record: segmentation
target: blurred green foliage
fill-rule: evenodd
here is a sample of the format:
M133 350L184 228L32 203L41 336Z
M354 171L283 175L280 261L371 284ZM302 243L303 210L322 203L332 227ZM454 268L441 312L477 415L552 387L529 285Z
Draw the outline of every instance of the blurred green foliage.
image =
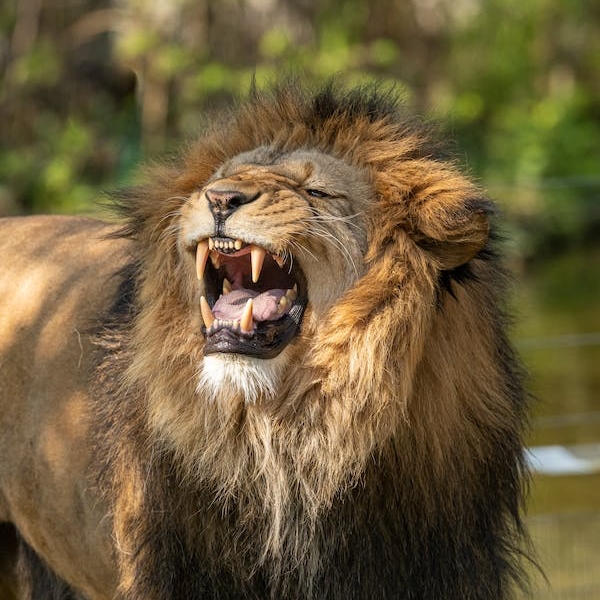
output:
M260 85L284 73L299 72L309 79L338 74L350 84L374 78L396 84L413 110L439 118L472 172L503 206L513 225L518 252L529 257L544 254L561 245L575 245L598 236L600 224L600 5L592 0L425 0L369 2L362 0L72 0L9 0L0 6L0 119L0 214L91 210L99 192L128 180L140 161L169 150L196 133L219 105L246 93L254 77Z

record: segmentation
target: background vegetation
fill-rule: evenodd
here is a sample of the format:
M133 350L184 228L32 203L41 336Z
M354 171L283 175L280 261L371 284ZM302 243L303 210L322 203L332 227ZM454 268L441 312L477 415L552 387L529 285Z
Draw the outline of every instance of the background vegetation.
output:
M514 229L515 250L526 259L592 241L600 229L600 3L592 0L350 0L5 0L0 6L0 215L36 212L65 212L89 210L99 193L127 180L140 161L169 150L202 127L203 114L246 92L254 74L259 83L294 69L316 78L340 72L349 83L375 77L396 82L415 111L441 118L467 166L506 210Z

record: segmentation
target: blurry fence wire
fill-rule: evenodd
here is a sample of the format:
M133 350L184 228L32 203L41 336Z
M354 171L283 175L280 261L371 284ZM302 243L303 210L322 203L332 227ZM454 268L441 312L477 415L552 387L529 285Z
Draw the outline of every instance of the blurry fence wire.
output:
M527 350L535 350L551 348L557 349L600 345L600 332L589 332L591 333L566 334L554 336L542 336L533 338L529 338L518 341L517 345L520 349Z
M569 398L564 398L556 413L538 415L533 420L533 428L544 445L528 448L527 455L534 474L532 493L539 496L550 496L551 511L528 515L528 525L538 561L545 575L531 569L533 600L600 600L600 507L597 501L600 481L600 402L596 399L575 411ZM517 340L517 347L528 355L536 357L559 354L564 361L564 354L577 352L579 356L595 356L600 345L600 331L592 331L585 333L532 336ZM595 386L588 390L589 396L596 398L598 391ZM581 438L574 434L575 430L586 431L587 438ZM592 312L598 302L593 300ZM591 380L582 385L592 385Z
M528 518L528 524L536 552L537 558L547 579L536 571L532 571L533 587L533 600L600 600L600 511L567 514L539 515Z

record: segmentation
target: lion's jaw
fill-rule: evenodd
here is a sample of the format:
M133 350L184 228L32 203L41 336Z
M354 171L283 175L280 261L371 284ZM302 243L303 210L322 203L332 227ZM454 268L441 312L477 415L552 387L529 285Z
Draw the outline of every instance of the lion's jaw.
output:
M274 152L266 147L237 156L221 166L204 186L192 194L181 211L178 245L185 262L196 276L191 296L203 323L204 358L200 367L197 390L211 398L221 397L226 389L240 393L251 403L262 396L273 397L294 353L285 350L296 345L298 333L313 334L340 297L363 273L367 238L364 214L373 194L365 172L331 156L315 151Z

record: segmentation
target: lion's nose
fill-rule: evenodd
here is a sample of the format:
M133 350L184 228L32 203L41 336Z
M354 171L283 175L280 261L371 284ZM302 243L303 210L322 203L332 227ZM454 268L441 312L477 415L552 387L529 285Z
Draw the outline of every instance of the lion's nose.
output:
M258 196L258 194L251 196L238 190L226 190L208 189L205 193L211 212L216 219L223 220L227 219L231 214L241 206L255 200Z

